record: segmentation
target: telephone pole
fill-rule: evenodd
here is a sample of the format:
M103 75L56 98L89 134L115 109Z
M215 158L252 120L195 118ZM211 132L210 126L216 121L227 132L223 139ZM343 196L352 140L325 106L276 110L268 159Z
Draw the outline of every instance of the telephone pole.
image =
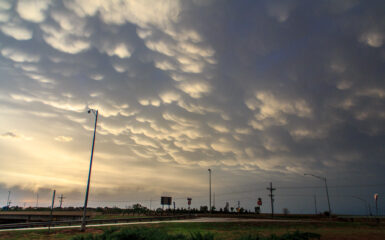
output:
M60 200L60 207L58 208L62 208L63 199L66 198L62 195L64 194L61 194L60 197L58 197Z
M209 211L211 214L211 169L208 169L209 175Z
M36 197L36 210L38 207L39 195L37 192Z
M315 215L317 215L317 204L316 195L314 195L314 201L315 211Z
M273 219L274 216L274 198L273 191L277 190L275 189L277 188L273 188L272 182L270 182L270 187L269 187L266 189L270 191L269 197L271 198L271 213Z

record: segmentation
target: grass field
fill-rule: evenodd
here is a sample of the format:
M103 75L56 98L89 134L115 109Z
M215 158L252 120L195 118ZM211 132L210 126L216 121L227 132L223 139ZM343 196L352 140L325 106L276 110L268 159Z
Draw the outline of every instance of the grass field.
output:
M214 234L214 239L228 240L233 239L237 239L242 236L249 235L253 235L268 236L272 234L281 235L286 233L295 231L317 233L321 235L321 239L329 240L340 239L346 239L359 240L364 239L381 240L385 239L385 224L380 225L361 223L342 223L334 222L330 223L326 222L322 223L267 223L245 222L227 222L223 223L170 223L148 224L140 225L141 227L156 228L165 231L170 234L182 234L189 235L197 232ZM45 240L49 239L70 240L74 236L80 234L78 229L64 229L60 230L52 230L49 233L47 230L35 231L0 232L0 239L8 239L12 240L27 239ZM98 228L92 228L88 229L87 233L100 234L109 228L103 227ZM139 225L125 227L128 228L137 228Z

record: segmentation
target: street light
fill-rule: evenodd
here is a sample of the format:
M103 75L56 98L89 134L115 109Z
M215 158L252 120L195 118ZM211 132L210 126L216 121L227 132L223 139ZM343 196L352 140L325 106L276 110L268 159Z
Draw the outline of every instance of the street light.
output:
M328 204L329 214L330 218L331 216L331 212L330 201L328 191L328 189L326 177L317 176L312 174L306 174L306 173L303 175L307 176L311 176L319 179L324 181L325 185L326 192Z
M367 211L367 214L368 216L371 215L371 211L369 203L364 199L360 197L356 196L351 196L351 197L359 200L363 202L364 202L366 211Z
M209 175L209 211L211 214L211 169L208 169Z
M86 228L86 215L88 200L89 190L91 174L93 157L95 141L96 132L98 115L98 110L93 109L89 109L88 111L88 115L89 114L93 113L95 116L95 122L92 147L91 153L89 170L88 177L86 192L84 206L82 222L81 227L81 231L83 231L84 232Z

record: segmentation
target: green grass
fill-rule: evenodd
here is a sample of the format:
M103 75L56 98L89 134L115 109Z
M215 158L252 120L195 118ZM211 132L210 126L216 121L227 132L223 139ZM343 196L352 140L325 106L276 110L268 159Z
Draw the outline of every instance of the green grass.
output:
M158 230L168 235L176 236L180 235L189 236L193 234L200 234L203 236L213 235L214 240L237 240L243 237L242 240L261 239L280 239L278 238L266 238L272 235L280 236L284 236L289 233L293 235L297 230L299 234L312 233L320 234L323 237L320 239L368 239L381 240L385 239L385 225L380 225L364 223L340 222L330 222L312 223L308 222L296 223L283 223L239 222L223 222L219 223L165 223L133 225L122 227L116 229L135 229L139 226L144 227L149 231ZM110 228L107 227L88 228L87 234L80 233L78 229L65 229L46 231L48 230L31 231L0 232L0 239L20 240L22 239L45 240L51 239L60 240L69 240L76 235L86 236L88 234L102 234ZM293 239L305 239L298 236ZM197 235L195 239L202 239Z
M213 239L220 240L223 238L214 235L216 234L208 232L204 233L200 232L195 232L188 234L184 234L180 233L176 234L170 234L165 230L150 228L145 228L124 228L120 230L116 229L110 229L101 234L79 235L72 238L71 240L138 240L215 240ZM251 234L243 236L238 237L237 240L301 240L320 239L320 235L313 233L302 233L297 231L292 233L286 233L280 236L273 234L269 236L264 237L259 235L251 235Z

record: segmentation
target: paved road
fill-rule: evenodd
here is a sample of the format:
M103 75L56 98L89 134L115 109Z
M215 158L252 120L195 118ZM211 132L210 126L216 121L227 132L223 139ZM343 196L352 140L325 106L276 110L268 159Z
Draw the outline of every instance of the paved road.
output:
M254 219L234 218L194 218L196 219L174 220L161 221L141 222L116 223L102 224L91 224L87 225L87 227L91 227L112 226L135 225L146 224L170 223L175 223L198 222L302 222L302 220L287 220L265 219ZM45 230L49 228L47 227L38 227L34 228L26 228L12 229L8 229L0 230L0 232L10 231L14 231L37 230ZM80 228L80 225L72 225L70 226L59 226L51 227L51 229L65 229Z

